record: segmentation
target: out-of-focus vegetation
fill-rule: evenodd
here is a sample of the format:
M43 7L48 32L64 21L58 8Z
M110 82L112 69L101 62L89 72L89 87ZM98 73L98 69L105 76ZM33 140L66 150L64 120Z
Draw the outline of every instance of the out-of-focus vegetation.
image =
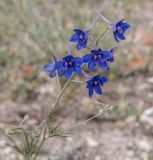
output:
M130 16L134 11L133 5L138 1L134 0L120 0L104 1L98 0L94 1L90 0L42 0L6 0L4 1L0 1L0 72L1 76L0 81L2 91L1 98L3 99L8 97L14 100L19 99L24 100L35 96L35 89L47 78L42 78L43 64L47 63L51 58L52 53L58 57L60 57L66 53L67 37L71 34L73 29L77 27L86 28L96 17L96 9L101 10L109 19L114 21L120 18L125 17L129 18L134 26L137 22ZM126 64L126 58L128 51L123 42L122 46L126 49L123 49L119 59L113 67L113 73L111 73L110 78L113 79L120 73L123 67L123 64ZM106 34L100 42L98 47L109 48L117 44L110 40L110 34ZM94 32L97 38L102 33L106 26L102 21L97 24ZM110 6L116 10L111 11Z

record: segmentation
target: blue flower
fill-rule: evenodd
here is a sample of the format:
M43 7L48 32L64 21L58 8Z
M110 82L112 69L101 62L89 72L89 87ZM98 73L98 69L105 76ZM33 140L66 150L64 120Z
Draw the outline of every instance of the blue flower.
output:
M89 97L92 97L94 90L97 94L101 95L102 93L102 89L101 88L108 80L109 79L105 76L95 75L97 76L95 76L90 79L86 81L86 85L87 83L86 88L88 89Z
M91 70L95 68L97 64L98 64L101 69L104 70L109 70L108 61L111 61L109 62L113 61L114 57L113 59L113 52L115 48L114 48L110 50L103 50L99 49L91 50L91 53L89 54L87 54L82 57L82 61L83 63L87 63L88 65L88 69Z
M128 23L123 22L124 20L124 19L116 23L112 23L111 25L113 29L113 32L115 40L118 42L121 40L125 40L126 39L124 35L124 34L127 30L128 28L129 30L130 26Z
M121 40L125 40L126 39L124 35L124 34L127 30L128 28L129 30L130 26L128 23L122 22L125 20L123 19L115 23L112 22L107 19L99 12L98 13L102 19L112 27L115 40L118 42Z
M77 50L81 50L81 49L86 47L87 45L88 39L88 35L87 31L85 31L81 29L74 29L75 34L74 34L70 37L70 41L78 44L76 46Z
M81 68L82 62L80 57L73 57L72 55L68 55L66 56L61 60L56 63L55 69L59 71L62 71L60 70L64 71L64 74L67 79L69 79L71 76L73 72L78 73L76 74L82 73L82 69Z
M44 65L44 70L50 74L48 75L52 78L53 78L57 75L55 74L57 73L59 77L63 76L64 75L64 71L60 69L61 70L57 70L56 67L56 65L57 61L55 57L54 58L54 62L50 62L50 63ZM57 71L58 72L56 72L56 71Z

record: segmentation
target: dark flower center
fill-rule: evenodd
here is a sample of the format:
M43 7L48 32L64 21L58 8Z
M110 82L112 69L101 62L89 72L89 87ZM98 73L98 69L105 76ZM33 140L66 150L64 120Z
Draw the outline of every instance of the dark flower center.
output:
M71 61L66 61L65 63L65 67L69 68L67 69L73 68L73 62Z
M118 26L117 29L118 32L123 33L123 30L121 26Z
M92 79L91 84L93 87L99 86L99 81L97 80L93 80Z
M81 34L80 33L79 40L82 41L84 40L84 36Z
M98 53L93 55L93 59L96 61L99 61L101 59L101 55Z

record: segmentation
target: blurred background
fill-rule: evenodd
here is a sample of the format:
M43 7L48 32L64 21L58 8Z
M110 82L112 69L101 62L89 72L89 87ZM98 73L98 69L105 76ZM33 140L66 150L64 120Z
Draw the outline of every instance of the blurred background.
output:
M76 135L63 139L59 138L51 140L45 144L38 159L43 160L153 160L153 17L153 1L151 0L55 0L0 0L0 128L4 129L13 125L17 125L25 116L29 116L25 125L29 127L38 125L47 114L51 105L53 105L59 92L56 79L50 79L47 74L43 70L43 65L50 61L52 53L60 58L67 53L67 37L72 34L72 30L78 27L85 28L91 24L97 16L95 10L100 10L109 20L114 21L124 18L131 24L131 28L127 34L127 41L120 43L120 47L115 54L115 62L111 64L112 71L108 74L110 81L104 88L104 95L88 98L88 94L85 85L72 83L61 100L55 118L55 122L63 121L63 125L69 125L79 121L83 121L93 115L99 107L95 102L95 99L105 104L113 106L113 110L104 113L102 117L97 118L84 127L80 127L75 130ZM1 145L3 141L8 141L0 134L0 160L17 160L22 158L13 151L10 147ZM112 35L109 30L99 42L99 47L108 49L117 45L112 39ZM95 26L94 33L96 37L102 33L107 26L102 20ZM65 81L62 78L61 82Z

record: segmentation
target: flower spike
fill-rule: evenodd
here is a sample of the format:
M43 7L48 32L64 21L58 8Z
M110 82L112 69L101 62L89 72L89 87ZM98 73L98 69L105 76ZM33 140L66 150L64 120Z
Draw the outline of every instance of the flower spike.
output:
M102 70L106 71L110 71L109 63L114 61L114 56L113 54L117 47L107 50L103 50L97 47L99 41L107 31L109 28L112 29L115 41L119 42L126 39L124 34L130 27L129 23L124 22L125 18L119 21L114 23L105 18L101 13L97 11L99 15L91 25L86 29L82 29L78 28L74 29L74 34L71 35L68 39L67 48L69 53L60 60L57 60L55 56L53 55L52 54L54 61L49 63L44 66L45 72L46 70L49 74L51 78L55 77L57 72L59 77L64 76L67 78L65 79L71 79L73 73L80 74L82 74L87 79L86 83L87 83L86 89L87 88L89 92L89 97L93 96L94 91L101 96L102 92L101 86L102 87L108 80L109 79L105 76L97 75L92 77L83 70L84 63L88 66L89 71L93 70L97 66ZM92 31L92 30L101 17L108 25L109 25L99 37L96 41L96 39ZM76 44L76 49L80 51L81 50L87 47L89 36L91 36L91 44L88 48L90 49L89 53L85 54L81 57L76 57L72 55L71 44L71 42Z

